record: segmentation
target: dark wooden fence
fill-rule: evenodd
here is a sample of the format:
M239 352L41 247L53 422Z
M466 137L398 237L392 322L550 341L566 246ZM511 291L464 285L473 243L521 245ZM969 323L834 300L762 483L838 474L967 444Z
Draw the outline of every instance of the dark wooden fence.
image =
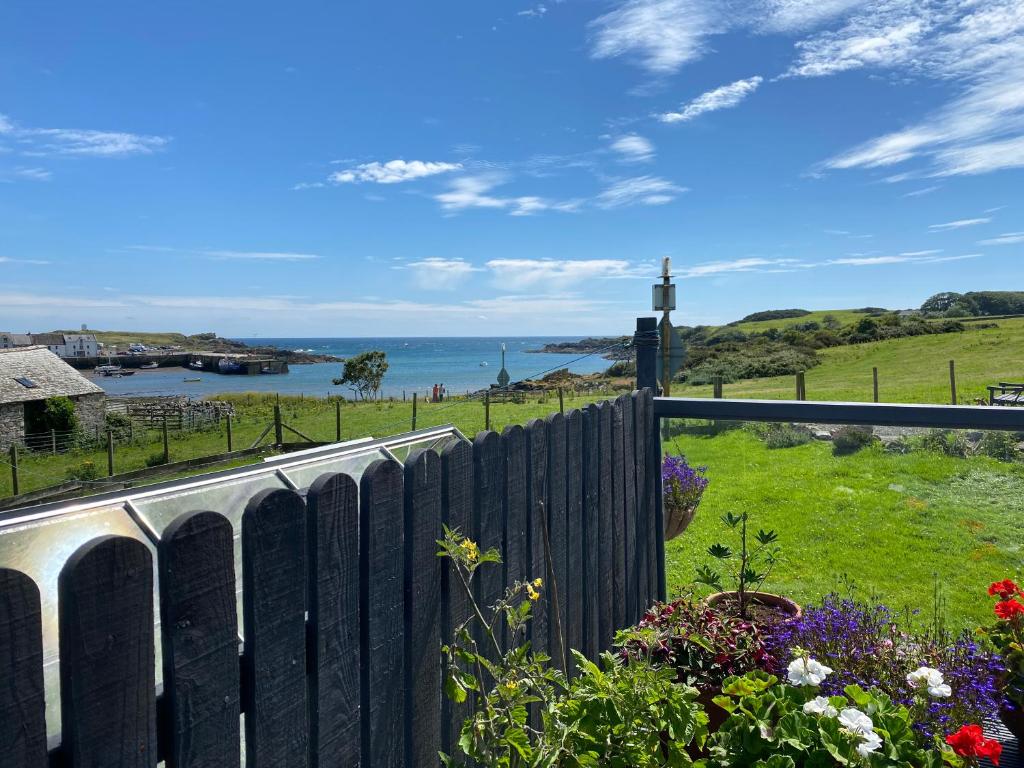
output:
M59 578L62 742L48 754L44 706L40 601L36 585L22 573L0 569L0 768L154 766L163 759L170 768L239 766L242 759L252 768L437 766L437 750L451 750L466 710L443 699L439 647L469 610L436 551L443 523L503 552L504 563L481 570L478 598L489 603L516 579L546 578L531 630L533 645L563 663L559 637L591 657L610 646L615 630L635 622L659 591L660 505L656 503L658 459L650 389L603 403L450 445L441 453L415 452L404 464L379 460L356 483L344 474L322 475L304 497L290 490L265 491L248 501L242 523L243 573L233 572L232 526L222 515L202 510L186 514L171 525L158 545L159 606L152 605L152 565L148 548L133 539L108 536L89 541L68 560ZM154 612L161 618L163 691L157 697L154 663ZM236 626L235 579L243 581L243 627ZM545 531L550 539L551 559L545 558Z

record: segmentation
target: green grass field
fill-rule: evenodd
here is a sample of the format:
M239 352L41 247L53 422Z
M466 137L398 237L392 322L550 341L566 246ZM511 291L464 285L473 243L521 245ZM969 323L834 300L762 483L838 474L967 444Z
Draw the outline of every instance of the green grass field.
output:
M812 311L810 314L798 317L769 320L741 322L734 325L722 326L721 329L737 329L747 333L762 332L772 328L784 329L794 325L810 322L822 323L826 316L832 316L843 326L854 323L867 316L866 313L840 309L841 310L830 310Z

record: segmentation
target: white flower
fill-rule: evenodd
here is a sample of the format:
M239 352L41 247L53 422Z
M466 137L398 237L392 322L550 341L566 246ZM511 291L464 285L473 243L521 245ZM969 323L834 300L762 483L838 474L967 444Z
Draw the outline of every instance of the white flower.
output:
M938 698L942 698L951 696L951 689L949 685L944 683L944 678L942 673L936 669L922 666L913 672L909 673L906 677L908 683L915 689L926 689L929 695Z
M838 710L830 704L829 699L823 696L818 696L813 699L805 703L802 710L806 714L813 714L822 715L826 717L836 717L838 714Z
M852 733L863 736L869 734L873 734L873 723L870 717L861 711L855 708L844 708L839 715L839 722L842 727Z
M798 658L788 665L788 679L791 684L797 686L819 686L833 670L812 659Z
M882 743L882 738L872 731L871 733L861 735L862 740L856 747L858 754L865 758L878 749Z

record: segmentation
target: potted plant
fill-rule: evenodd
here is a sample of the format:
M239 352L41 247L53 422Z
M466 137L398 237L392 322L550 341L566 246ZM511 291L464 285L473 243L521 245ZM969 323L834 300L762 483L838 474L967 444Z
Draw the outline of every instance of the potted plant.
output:
M698 567L696 582L719 590L707 598L708 605L720 606L745 620L752 620L769 629L783 621L801 616L800 606L789 599L761 591L779 559L780 549L777 545L778 537L774 531L757 530L752 546L748 536L748 513L734 514L730 512L722 516L721 520L731 531L738 531L739 549L735 551L727 545L715 543L708 550L708 554L719 562L721 569L733 580L735 590L724 591L722 573L705 564Z
M1002 677L1004 697L1000 710L1000 718L1009 730L1019 738L1024 738L1024 603L1019 599L1024 595L1024 591L1011 580L1007 579L989 585L988 594L997 600L993 610L998 620L995 624L982 630L983 634L987 635L1001 656L1004 668Z
M665 533L665 541L670 540L681 534L691 523L708 483L705 467L691 467L683 455L675 456L667 454L664 458L662 468L663 502Z

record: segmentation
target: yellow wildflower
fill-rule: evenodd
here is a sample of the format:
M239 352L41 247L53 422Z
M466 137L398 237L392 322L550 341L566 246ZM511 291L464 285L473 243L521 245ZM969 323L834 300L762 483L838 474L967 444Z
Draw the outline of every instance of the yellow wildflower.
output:
M478 557L478 549L476 543L468 539L466 539L461 542L460 546L464 551L465 555L470 562L475 562Z
M513 693L518 690L519 686L519 682L516 680L509 680L504 683L504 687L509 693Z
M540 593L535 590L532 585L527 584L527 592L529 599L533 601L537 601L540 597Z
M533 585L534 587L539 588L543 586L543 582L541 578L540 579L539 577L534 580Z

